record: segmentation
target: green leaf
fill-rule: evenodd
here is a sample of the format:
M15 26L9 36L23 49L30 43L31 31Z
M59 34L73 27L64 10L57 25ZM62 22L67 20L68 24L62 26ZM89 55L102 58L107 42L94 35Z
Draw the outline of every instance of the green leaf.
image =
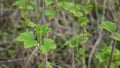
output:
M16 1L12 4L17 6L21 9L23 9L25 5L26 1L24 0L20 0Z
M47 62L47 66L49 67L46 68L53 68L53 66L49 63L51 62ZM44 68L44 63L40 63L42 64L39 64L39 68Z
M52 4L53 2L53 0L45 0L45 4L48 5Z
M87 57L83 49L81 48L79 48L78 53L84 60L86 57Z
M33 10L34 9L32 5L27 5L26 8L30 10Z
M56 16L56 12L55 11L51 9L48 9L44 11L44 14L50 18L55 18Z
M99 52L95 54L95 56L99 61L101 63L106 61L107 57L104 57L106 56L102 53L99 53Z
M13 57L14 59L15 51L14 50L8 50L8 52L12 59Z
M109 62L109 60L111 52L112 47L110 46L104 46L97 51L99 52L96 52L95 57L101 62L99 63L105 62ZM112 64L114 60L115 63L115 60L119 59L116 57L120 56L120 54L119 50L115 48L114 51L113 59Z
M80 35L81 36L78 36L74 37L69 40L65 42L65 45L67 45L73 48L78 46L78 45L84 41L85 41L84 37Z
M48 54L50 51L51 50L56 48L56 44L55 43L52 39L44 38L43 42L44 40L44 44L40 47L40 49L43 53L44 54Z
M97 53L96 51L95 57L99 60L100 63L104 62L108 62L110 57L111 49L111 47L107 46L105 46L101 48L100 49Z
M35 29L37 36L39 42L42 38L42 36L49 32L51 30L48 26L44 25L37 25L35 28Z
M85 13L88 14L89 12L93 7L93 5L91 4L89 4L85 6L81 6L81 10Z
M73 14L74 16L79 17L83 16L83 13L79 11L80 9L80 5L75 5L71 2L61 1L63 2L59 2L59 6L66 10L67 10Z
M66 41L65 45L67 45L73 48L78 46L80 44L77 44L75 40L71 39L71 40Z
M26 9L33 10L33 6L35 6L35 3L31 1L33 0L28 1L28 4L26 4L26 0L18 0L16 1L12 4L17 6L21 9Z
M120 53L116 55L114 55L113 60L113 62L119 62L120 64Z
M35 24L35 23L28 19L27 20L27 25L28 27L32 27L32 28L38 25Z
M33 40L28 40L30 41L25 41L24 44L24 48L30 48L36 45L37 45L37 41Z
M77 12L73 12L73 15L77 17L78 17L78 18L83 16L83 13L79 11L75 11Z
M86 25L87 25L89 21L88 18L84 17L82 17L78 20L80 20L80 24L81 26Z
M44 63L40 63L42 64L39 64L39 68L44 68Z
M31 30L30 32L25 32L20 34L16 39L17 41L21 41L24 42L24 48L29 48L34 46L38 43L34 40L34 34Z
M38 35L42 36L47 33L51 30L48 26L44 25L37 25L35 28L35 30L37 34Z
M117 26L116 24L109 21L105 21L101 23L99 27L104 29L110 32L112 32L116 30Z
M116 33L110 37L114 38L113 39L120 41L120 33Z
M69 10L70 12L74 12L81 9L79 7L78 5L75 5L71 2L70 2L63 1L59 3L60 7L64 8L65 10Z
M18 41L22 41L33 40L34 38L34 36L32 30L31 32L25 32L20 34L16 39Z

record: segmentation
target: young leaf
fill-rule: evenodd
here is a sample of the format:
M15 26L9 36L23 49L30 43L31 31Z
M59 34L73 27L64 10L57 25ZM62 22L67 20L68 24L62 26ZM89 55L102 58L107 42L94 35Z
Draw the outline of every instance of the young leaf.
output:
M48 54L50 50L51 50L56 48L56 44L55 43L52 39L44 38L43 42L44 40L44 44L40 47L40 49L43 53L44 54Z
M16 39L17 41L21 41L24 42L24 48L29 48L34 46L38 43L34 40L34 34L31 30L30 32L25 32L20 34Z
M77 17L79 17L83 16L83 13L79 11L80 9L80 5L75 5L71 2L67 2L64 1L60 2L59 3L60 7L65 8L63 9L67 10Z
M69 10L70 12L74 12L81 9L79 7L78 5L74 5L72 2L68 2L62 1L63 2L59 2L60 7L64 8L65 10Z
M48 5L52 4L53 2L53 0L45 0L45 4Z
M16 2L12 5L15 5L19 7L21 9L23 9L25 5L26 1L24 0L17 0L19 1L14 1Z
M110 32L112 32L116 30L117 26L116 24L109 21L105 21L101 23L99 27L104 29Z
M108 62L110 57L111 49L111 47L107 46L102 47L98 52L96 52L95 56L99 61L100 63L104 62Z
M55 18L56 14L56 12L55 11L51 9L48 9L44 11L44 14L50 18L50 19Z
M14 1L16 2L12 4L15 5L19 7L21 9L26 9L33 10L33 6L35 6L35 3L31 1L33 0L31 0L29 1L27 5L26 2L26 0L16 0L18 1Z
M87 57L83 49L81 48L79 48L78 53L84 60L86 57Z
M73 48L78 46L80 44L77 44L75 40L71 39L71 40L66 41L65 45L68 45Z
M35 27L37 25L35 23L28 19L27 22L27 26L30 27Z
M80 20L80 24L81 26L86 25L87 25L89 21L88 18L84 17L82 17L78 20Z
M65 42L65 45L67 45L73 48L78 46L78 45L84 41L86 40L82 37L84 36L77 36L75 37L74 37L71 39Z
M83 13L79 11L75 11L74 13L73 11L73 15L79 18L83 16Z
M37 25L35 28L35 30L37 33L38 34L41 36L47 33L51 30L48 26L42 25Z
M96 52L95 57L101 62L99 63L104 62L108 62L110 57L112 47L110 46L102 46L104 47L100 48L98 52ZM115 48L114 51L114 53L113 60L119 59L118 58L117 59L118 55L120 55L120 54L119 50ZM113 61L111 62L113 63Z
M36 33L37 35L38 41L40 41L43 35L47 33L51 30L48 26L42 25L37 25L35 28Z
M101 63L105 61L107 60L105 59L107 59L103 53L101 53L97 52L95 55L95 56L99 61Z
M110 36L114 39L120 41L120 33L116 33L112 36Z
M30 10L33 10L34 9L32 5L27 5L26 8Z
M25 41L24 44L24 48L30 48L36 45L37 45L37 41L33 40L28 40L30 41Z
M81 6L81 10L85 13L88 14L89 10L90 10L94 7L93 6L92 4L89 4L85 6Z

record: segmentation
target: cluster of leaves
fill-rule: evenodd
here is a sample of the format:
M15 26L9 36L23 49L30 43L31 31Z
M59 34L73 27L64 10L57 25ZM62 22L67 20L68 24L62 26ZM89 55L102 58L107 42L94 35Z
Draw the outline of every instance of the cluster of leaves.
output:
M51 19L55 18L56 17L56 13L54 5L50 8L45 10L44 13L45 15ZM53 2L53 0L45 0L45 4L48 6L50 6Z
M68 45L73 48L77 47L82 43L84 43L82 42L86 43L88 39L87 37L83 37L83 34L79 34L81 35L74 37L67 41L66 41L65 45Z
M32 0L29 1L25 0L18 0L12 5L15 5L19 7L19 9L26 10L33 10L35 5L35 2L32 2Z
M103 21L99 26L99 27L104 29L111 33L111 36L110 37L115 40L120 41L120 33L119 32L115 32L117 28L117 25L115 23L108 21ZM105 68L107 68L107 66L105 66L107 64L108 65L109 60L112 48L110 47L112 46L106 46L102 48L100 48L100 51L96 53L95 57L99 60L99 63L104 63L104 64ZM118 49L115 48L114 51L114 53L112 61L112 67L114 68L118 68L119 64L120 66L120 61L119 56L120 58L120 53Z
M83 43L87 43L88 39L88 35L89 36L91 35L86 31L85 26L88 24L89 20L88 18L83 15L87 14L92 8L92 5L91 4L86 6L84 6L77 4L76 5L71 2L67 2L67 1L66 1L63 0L59 1L57 5L57 9L59 8L68 11L76 17L77 17L79 22L80 26L84 27L83 30L84 32L77 36L70 39L71 40L66 41L65 45L67 45L72 48L77 48L79 49L77 51L79 52L77 52L84 60L86 57L85 51L81 48L78 48L79 47L79 45ZM15 39L18 41L24 42L24 48L30 48L36 46L38 43L41 53L43 54L47 54L52 50L56 48L56 44L55 44L54 40L47 38L43 38L43 36L49 32L50 32L51 29L47 26L45 25L33 24L35 23L28 19L25 21L27 22L27 26L34 29L34 31L27 31L23 33L22 33ZM120 33L116 32L115 32L117 28L117 25L115 23L108 21L104 21L98 26L101 28L106 30L111 33L111 36L110 36L112 39L120 41ZM104 63L103 62L107 64L109 60L111 49L111 47L103 47L100 51L96 53L95 57L99 60L100 63ZM20 9L25 10L33 10L34 3L31 2L32 0L28 2L25 0L19 0L15 2L14 5L18 6ZM51 19L51 18L55 18L56 14L55 8L54 4L53 6L49 8L44 11L44 14ZM119 50L115 49L115 53L113 59L113 64L117 63L118 66L120 62L119 55L120 55ZM53 3L53 0L45 0L45 3L47 6L51 6ZM48 68L52 68L52 67L48 61ZM42 68L44 67L42 62L39 67ZM35 35L34 34L38 35L37 36L37 40L34 39Z
M51 29L45 25L40 25L36 24L29 19L27 19L26 22L27 22L27 26L34 29L36 34L37 34L37 36L38 40L35 40L34 37L35 36L33 31L27 31L23 33L22 33L15 39L18 41L24 42L24 48L30 48L37 45L41 40L42 42L42 37L50 31ZM31 1L33 0L28 1L24 0L20 0L16 1L13 5L15 5L19 7L20 9L24 10L27 9L25 10L33 9L34 4L35 3ZM44 42L43 46L41 43L40 51L41 49L43 53L48 53L50 49L52 49L56 48L56 46L53 40L46 38L45 38L43 42ZM45 1L47 5L51 4L52 2L51 3L52 0L51 1L47 0ZM47 45L48 42L49 45Z
M28 18L26 19L25 17L26 22L25 20L26 27L27 26L31 28L34 30L29 30L29 28L28 28L26 32L20 34L16 39L16 40L24 43L24 48L27 48L25 49L37 46L41 49L39 49L42 54L48 54L51 50L56 48L56 44L55 44L54 40L47 38L43 38L44 35L51 31L52 30L48 27L49 26L36 24L33 22ZM31 1L23 0L19 0L17 1L12 5L14 5L18 6L21 10L25 11L29 10L33 10L34 9L33 6L32 0ZM49 12L51 14L54 12L50 10L46 10L45 13L45 15L49 16ZM48 5L52 3L50 0L45 0L45 3ZM49 64L51 63L47 62L48 64L48 68L54 68ZM44 67L42 62L39 66L41 68L42 67L43 68ZM35 35L34 34L38 35L37 36L37 40L35 40ZM50 15L52 19L53 16L54 15Z
M37 45L38 42L35 40L34 39L34 35L33 31L31 31L27 32L29 31L22 33L16 38L17 41L21 41L24 42L24 48L29 48ZM56 44L55 43L52 39L44 38L44 42L43 40L44 43L45 44L41 44L40 49L43 53L44 54L48 53L51 49L55 49L56 48ZM49 29L51 28L46 27L48 26L42 25L37 25L35 28L38 40L41 41L42 41L42 39L41 39L43 35L44 35L51 30Z
M24 42L24 48L29 48L34 46L37 45L37 41L34 40L34 34L31 30L30 32L25 32L20 34L16 39L17 41L21 41Z
M103 63L104 63L104 66L106 66L105 68L106 68L108 67L105 65L108 65L111 52L111 48L112 50L111 46L104 46L102 47L97 51L99 52L96 52L95 57L98 59L99 63L99 64ZM120 64L120 57L119 59L120 55L120 51L119 50L115 48L114 53L112 64L112 67L114 68L118 68L118 67ZM100 66L100 65L99 65L99 66Z
M117 25L114 23L109 21L104 21L104 22L102 22L99 26L101 28L105 29L105 30L109 31L112 35L111 36L112 39L120 41L120 33L119 32L115 32L117 28ZM115 33L114 32L115 32Z

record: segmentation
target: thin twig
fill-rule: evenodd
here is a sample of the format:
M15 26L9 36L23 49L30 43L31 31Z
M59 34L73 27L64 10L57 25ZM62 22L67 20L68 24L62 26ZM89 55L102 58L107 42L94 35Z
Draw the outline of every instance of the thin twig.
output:
M101 29L97 32L99 32L99 36L97 40L94 45L94 47L93 47L91 52L89 56L88 63L88 68L91 68L91 63L92 57L96 49L96 48L99 44L102 38L102 34L103 30ZM104 0L103 2L103 6L102 15L101 22L103 22L104 18L105 11L106 5L107 0Z
M33 55L37 52L39 48L36 46L36 47L33 51L32 53L28 58L26 62L25 66L26 68L29 64L29 63L34 56ZM38 45L39 47L39 44Z
M116 41L113 41L112 49L111 52L109 61L108 66L108 68L111 68L112 61L114 53L115 45Z
M74 52L74 48L71 48L72 58L72 68L75 68L75 61Z
M91 60L94 53L96 49L96 48L99 44L102 38L102 33L101 35L102 31L101 29L99 32L99 36L97 40L94 45L94 47L93 47L89 57L88 64L88 68L91 68Z
M48 67L47 62L48 64L48 58L46 53L45 55L44 64L44 68L47 68Z
M10 59L3 61L0 62L1 63L8 63L17 62L23 60L25 58L19 58L17 59Z
M35 57L42 61L44 61L41 57L36 54L33 54ZM64 68L62 67L50 62L50 64L58 68Z

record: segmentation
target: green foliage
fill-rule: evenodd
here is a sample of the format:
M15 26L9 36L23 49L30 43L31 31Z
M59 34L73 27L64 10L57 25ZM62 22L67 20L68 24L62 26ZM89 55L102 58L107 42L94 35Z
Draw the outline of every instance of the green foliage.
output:
M43 35L44 35L50 31L51 30L48 26L42 25L37 25L35 28L36 33L38 38L38 41L40 41Z
M88 18L84 17L82 17L78 20L80 21L80 25L83 26L87 25L89 21Z
M118 41L120 41L120 33L118 33L116 32L115 34L111 36L112 38Z
M56 14L56 12L52 9L48 9L44 11L44 14L51 19L54 18L55 18Z
M60 1L59 3L59 7L60 7L70 12L75 16L77 17L79 21L81 26L86 25L87 25L89 21L87 17L83 17L84 13L86 13L86 15L91 8L92 10L92 5L90 3L88 6L84 6L77 4L75 5L71 2L64 1Z
M17 41L21 41L24 42L24 48L29 48L34 46L38 43L34 40L34 34L31 30L30 32L25 32L20 34L16 39Z
M40 47L40 51L41 50L43 54L48 54L50 51L51 50L56 48L56 44L55 43L52 39L44 38L43 42L45 43Z
M45 0L45 4L48 5L52 4L53 2L53 0Z
M30 27L35 28L33 27L37 26L35 23L28 19L27 20L27 26Z
M17 6L21 9L23 9L23 8L25 5L26 1L24 0L18 0L12 5L16 5Z
M87 56L82 48L79 48L77 52L77 55L81 57L83 59L85 59Z
M109 60L110 57L111 47L106 47L108 46L101 48L100 51L95 54L95 56L99 61L101 63Z
M31 1L33 0L27 1L31 3L29 3L28 4L26 0L18 0L14 2L16 3L12 4L15 5L19 7L20 9L27 10L33 10L35 8L33 8L35 4Z
M75 37L77 38L73 38L67 41L66 41L65 45L68 45L73 48L78 46L79 44L82 40L81 38Z
M14 57L15 51L13 50L9 50L8 52L13 59Z
M47 66L49 67L46 68L53 68L53 66L49 63L51 62L47 62ZM44 68L44 63L40 63L42 64L39 64L39 68Z
M104 46L104 47L100 48L100 50L98 52L96 52L95 57L99 60L99 63L105 63L108 64L109 61L110 55L111 54L111 50L112 49L111 46ZM112 61L112 64L117 64L115 65L116 66L116 65L120 65L119 63L120 63L120 59L118 57L120 57L120 53L119 50L115 48L115 50L114 50L113 61ZM113 66L114 66L114 65Z
M116 24L109 21L105 21L101 23L99 27L104 29L110 32L112 32L116 30L117 26Z
M37 25L35 29L38 35L39 34L42 36L47 33L51 30L48 26L42 25Z
M80 10L79 12L80 8L80 5L74 5L72 2L62 1L60 2L59 3L59 7L60 7L70 12L77 17L79 17L83 16L83 14Z
M66 0L58 0L58 2L61 2Z
M81 35L74 37L67 41L66 41L65 45L67 45L73 48L77 47L80 43L85 42L87 40Z
M84 12L85 14L89 14L88 13L93 7L93 5L91 4L86 5L88 6L82 6L80 7L82 12Z
M69 40L66 41L65 44L72 48L77 49L74 51L77 51L77 56L81 57L83 62L83 64L85 64L84 62L87 56L85 53L87 51L83 50L85 49L79 48L80 43L81 44L83 45L83 48L86 47L83 43L85 44L88 40L88 36L92 36L91 35L90 33L86 31L86 26L89 22L89 19L86 17L89 12L93 7L93 5L91 4L86 5L82 5L77 3L68 2L69 0L68 1L64 0L58 0L58 3L56 4L52 3L55 1L51 0L45 0L45 3L47 7L49 7L48 9L44 10L44 15L50 18L51 19L56 17L56 13L55 9L63 9L69 12L74 16L78 18L74 18L75 20L78 19L80 26L84 26L83 29L83 33L79 34L79 36L75 36ZM54 41L54 40L47 38L42 37L49 32L52 30L47 26L45 25L40 25L36 24L33 22L28 18L30 16L25 16L29 14L29 10L33 10L34 8L34 4L32 0L17 0L13 5L19 6L18 7L18 8L25 12L23 14L24 17L28 17L23 19L25 19L25 23L23 20L23 25L25 24L27 26L34 29L34 32L30 31L25 32L20 34L16 39L18 41L24 42L24 48L29 48L34 46L38 44L36 43L40 44L39 49L40 47L40 52L42 52L42 54L49 54L50 51L54 49L56 49L56 45ZM96 51L95 58L97 58L99 62L99 63L108 64L109 59L110 57L111 51L111 47L106 46L102 48L100 48L100 49L97 53ZM113 34L112 37L111 35L112 39L114 39L120 41L120 33L115 33L114 35L113 32L116 30L117 26L115 23L108 21L103 21L99 26L99 27L104 29L112 33ZM120 58L120 54L118 49L115 49L115 50L112 63L112 67L115 68L117 67L114 67L120 65L120 61L119 56ZM53 66L48 62L47 64L48 68L53 68ZM39 66L39 68L44 68L44 64L42 62ZM38 39L36 40L34 40L34 35L35 37L34 33L35 33L36 34ZM13 54L12 51L9 51L10 54ZM43 9L40 9L40 11L41 13ZM39 18L39 13L37 17L35 18Z

